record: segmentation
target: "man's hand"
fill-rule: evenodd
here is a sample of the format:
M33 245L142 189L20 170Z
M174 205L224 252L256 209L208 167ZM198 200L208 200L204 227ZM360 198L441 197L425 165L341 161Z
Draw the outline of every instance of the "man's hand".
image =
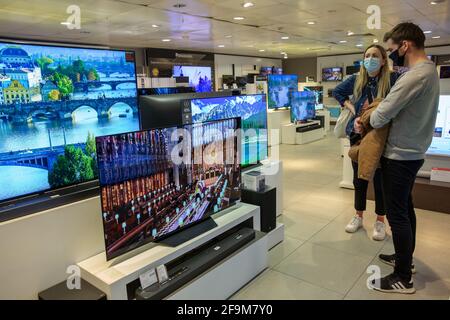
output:
M363 128L361 121L361 118L359 117L357 117L354 122L354 132L358 134L362 134Z

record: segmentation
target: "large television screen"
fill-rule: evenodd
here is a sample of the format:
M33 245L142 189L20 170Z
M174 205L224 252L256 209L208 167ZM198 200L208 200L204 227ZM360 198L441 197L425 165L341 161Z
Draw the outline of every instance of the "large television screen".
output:
M198 66L174 66L173 71L173 77L189 77L189 86L194 87L196 92L209 92L213 91L212 72L210 67Z
M316 95L312 92L294 92L291 97L291 122L293 123L300 122L304 122L313 119L315 116L315 111Z
M433 140L431 145L427 153L430 155L437 155L450 156L450 95L441 95L439 103L439 109L436 123Z
M9 187L0 188L0 201L83 183L97 178L97 166L95 158L95 136L135 130L139 129L135 65L133 52L25 44L0 43L0 185Z
M153 95L161 95L172 94L187 93L191 93L195 92L195 89L191 87L161 87L159 88L142 88L138 89L138 92L140 96Z
M97 152L101 190L101 204L107 260L150 242L159 240L201 221L213 214L229 207L240 199L240 146L238 139L240 124L240 118L229 119L205 123L136 132L100 137L96 138Z
M268 157L267 111L266 108L266 96L261 94L259 95L250 95L197 99L191 100L192 120L195 124L207 121L224 119L234 117L240 117L242 121L241 123L243 131L241 136L242 140L241 155L242 153L241 162L242 166L246 167L257 164Z
M322 81L328 82L329 81L342 81L343 79L343 68L337 67L333 67L335 68L324 68L322 71Z
M323 110L323 86L305 86L304 89L305 92L313 92L315 95L315 106L316 110Z
M290 95L294 92L298 92L298 75L268 75L268 105L269 109L288 108L290 107Z

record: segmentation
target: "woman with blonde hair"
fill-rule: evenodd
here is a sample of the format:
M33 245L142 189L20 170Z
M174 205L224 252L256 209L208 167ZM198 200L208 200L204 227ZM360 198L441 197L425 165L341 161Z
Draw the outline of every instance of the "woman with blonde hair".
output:
M353 75L342 83L333 91L333 95L342 107L348 108L353 113L353 118L349 123L346 131L352 145L356 144L361 138L361 127L357 120L369 105L376 98L385 98L399 76L390 70L387 52L382 46L374 44L368 47L364 53L364 59L358 75ZM356 214L346 227L346 232L350 233L354 233L360 229L363 225L363 215L366 210L366 202L368 182L358 178L358 164L353 162L354 175L353 182L355 190L355 195L354 202ZM377 215L377 220L374 226L373 239L377 241L381 241L385 239L386 235L384 198L382 188L381 173L379 169L375 173L373 182L375 194L375 212Z

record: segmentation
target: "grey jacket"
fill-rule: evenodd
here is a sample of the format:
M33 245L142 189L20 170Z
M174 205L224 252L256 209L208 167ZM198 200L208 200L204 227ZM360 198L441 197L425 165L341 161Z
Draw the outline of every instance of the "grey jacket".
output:
M429 60L416 65L400 77L385 99L372 114L370 119L370 123L373 128L380 128L391 122L391 127L384 153L384 157L394 160L420 160L425 158L425 154L431 144L438 110L439 100L439 79L435 64Z

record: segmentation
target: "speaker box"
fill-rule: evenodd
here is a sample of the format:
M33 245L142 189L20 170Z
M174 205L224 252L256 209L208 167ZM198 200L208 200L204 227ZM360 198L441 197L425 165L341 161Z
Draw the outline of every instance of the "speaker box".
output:
M261 231L268 233L276 228L276 188L271 188L266 186L264 190L257 192L243 189L241 198L242 202L259 206L260 207L261 223Z

